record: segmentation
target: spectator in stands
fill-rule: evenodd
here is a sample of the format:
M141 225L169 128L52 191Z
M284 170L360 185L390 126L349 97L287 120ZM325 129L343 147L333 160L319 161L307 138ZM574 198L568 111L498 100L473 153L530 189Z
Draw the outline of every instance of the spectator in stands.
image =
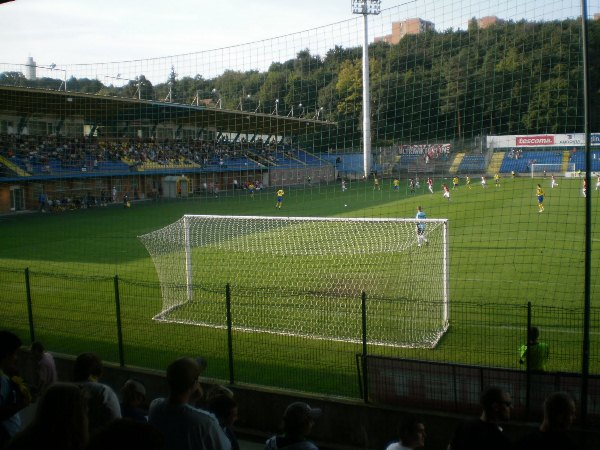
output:
M539 337L539 328L534 326L529 329L528 334L528 343L521 346L519 350L520 359L519 363L526 366L529 370L534 371L543 372L547 370L547 364L549 357L549 348L548 344L538 341Z
M231 450L239 450L240 448L236 435L232 428L238 417L238 408L237 404L233 398L232 392L228 389L223 387L224 389L215 390L208 400L208 410L216 416L220 425L231 444Z
M77 356L73 370L73 380L84 391L88 405L89 426L91 435L100 428L113 420L121 417L121 412L118 398L112 388L99 382L103 372L103 367L101 359L95 353L84 353Z
M498 387L492 386L485 389L481 396L481 400L482 412L479 419L461 423L456 429L447 450L478 450L482 449L491 450L510 450L511 444L499 423L510 419L510 415L512 406L510 395Z
M88 426L87 407L84 393L77 385L69 383L56 383L49 387L40 399L33 422L13 439L8 446L7 450L53 449L68 450L83 450L87 444L88 436Z
M19 412L29 404L31 399L23 389L18 381L14 376L16 373L17 353L22 344L18 336L8 331L1 330L0 333L0 436L0 448L3 448L7 441L16 435L21 429L21 420Z
M146 407L146 390L144 386L140 381L133 379L128 379L121 389L121 398L122 400L120 406L122 418L128 418L140 422L148 422L147 416L148 414Z
M165 440L161 432L151 424L139 422L131 419L124 418L115 420L105 427L102 428L91 440L86 450L163 450L165 447Z
M49 386L57 382L58 378L55 364L53 356L48 352L46 352L42 343L38 341L34 341L31 346L31 353L36 363L34 373L35 371L35 377L32 389L33 393L41 395Z
M167 381L169 392L169 397L156 399L150 404L149 422L158 428L164 435L167 450L230 450L231 446L229 440L221 428L215 416L208 412L193 406L201 395L199 379L201 369L197 361L191 358L180 358L171 363L167 369Z
M321 415L321 410L317 408L312 408L307 404L303 402L295 402L287 406L283 416L283 434L274 436L268 439L266 443L265 450L277 450L281 449L300 450L318 450L317 446L306 438L312 429L316 421Z
M426 436L424 424L415 417L413 416L408 416L400 423L399 432L399 442L395 442L389 445L385 450L412 450L423 447L425 445L424 441Z
M576 410L574 401L570 395L564 392L556 392L549 395L544 402L544 418L542 423L538 429L527 435L516 444L516 450L576 450L578 447L567 434L575 418L575 414Z

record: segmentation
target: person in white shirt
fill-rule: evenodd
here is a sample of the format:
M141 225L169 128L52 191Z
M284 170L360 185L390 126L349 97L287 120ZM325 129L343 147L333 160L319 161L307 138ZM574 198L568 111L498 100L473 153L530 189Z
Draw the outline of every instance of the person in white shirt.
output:
M424 424L413 416L409 416L401 422L399 432L399 441L390 444L385 450L413 450L419 448L424 447L426 434Z

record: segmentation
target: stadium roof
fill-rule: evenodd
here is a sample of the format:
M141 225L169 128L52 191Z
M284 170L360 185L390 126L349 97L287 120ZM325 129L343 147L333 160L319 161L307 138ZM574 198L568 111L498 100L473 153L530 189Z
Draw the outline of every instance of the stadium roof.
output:
M180 125L192 125L205 129L214 128L218 131L225 132L257 133L267 135L296 135L315 132L318 128L335 126L336 123L324 121L234 110L220 109L203 105L191 105L72 92L20 87L0 86L0 112L30 117L57 116L61 118L82 118L87 124L104 125L111 125L127 121L151 124L168 123L176 123Z

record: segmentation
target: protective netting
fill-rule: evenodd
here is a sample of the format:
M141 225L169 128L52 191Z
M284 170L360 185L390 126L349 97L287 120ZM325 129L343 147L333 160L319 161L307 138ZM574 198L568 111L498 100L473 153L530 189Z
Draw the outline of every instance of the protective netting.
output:
M426 227L427 245L418 246L416 231L417 222L413 219L299 218L224 216L185 216L175 223L140 237L153 259L161 283L163 306L156 320L220 327L225 327L225 285L230 284L233 326L238 329L307 336L313 338L359 341L361 337L361 294L366 292L369 341L387 345L422 347L434 346L446 329L448 319L447 222L444 218L421 221Z

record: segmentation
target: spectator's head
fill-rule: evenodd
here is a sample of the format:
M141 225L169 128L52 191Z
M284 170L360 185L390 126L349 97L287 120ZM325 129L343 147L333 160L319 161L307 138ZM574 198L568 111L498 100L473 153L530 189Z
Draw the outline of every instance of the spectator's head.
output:
M151 424L136 421L129 419L124 418L114 420L95 434L88 445L87 450L129 450L133 449L144 450L163 450L165 447L165 441L161 432Z
M413 449L424 447L424 441L426 436L424 424L415 417L413 416L408 416L401 422L399 430L399 439L403 446Z
M73 381L77 382L90 381L96 381L101 377L103 370L102 360L94 353L89 352L80 354L76 359L73 369Z
M233 426L238 417L238 408L237 404L233 398L225 394L212 396L208 402L208 408L217 418L222 427Z
M232 399L234 398L234 394L230 389L225 386L221 385L215 385L207 392L206 397L207 402L211 402L212 398L224 395Z
M3 330L0 330L0 369L14 369L15 363L16 365L17 350L21 347L22 343L18 336L11 332Z
M37 359L40 359L43 355L45 351L45 349L42 343L38 341L34 341L31 345L31 351L32 355Z
M576 408L575 403L571 396L565 392L556 392L549 395L544 402L544 420L541 427L541 431L565 431L569 429L575 418Z
M201 368L196 360L188 357L184 357L176 360L167 367L167 373L166 373L169 390L171 396L180 396L196 389L199 387L199 377L201 373Z
M283 416L284 429L287 434L301 436L308 434L315 422L321 415L321 409L315 408L311 408L307 403L301 402L295 402L288 405Z
M531 343L536 343L539 337L539 328L534 326L529 329L528 341Z
M53 445L61 444L55 448L74 449L83 448L88 439L88 421L87 404L84 393L77 385L69 383L56 383L48 387L39 402L33 423L38 433L45 434L55 442L48 443L50 449Z
M144 404L146 399L146 390L144 386L140 381L133 379L128 379L123 386L121 390L122 403L127 406L134 406L136 407Z
M483 391L481 397L481 405L483 410L482 419L485 421L493 422L506 420L510 419L510 415L512 406L512 403L510 395L499 387L495 386L490 386Z

